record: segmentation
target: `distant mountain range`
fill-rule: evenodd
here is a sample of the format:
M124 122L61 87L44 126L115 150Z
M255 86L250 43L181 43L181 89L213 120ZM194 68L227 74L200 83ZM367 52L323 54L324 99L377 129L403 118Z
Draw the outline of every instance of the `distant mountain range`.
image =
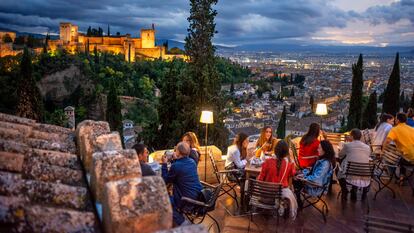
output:
M217 50L220 52L241 51L260 52L291 52L314 53L326 53L355 54L359 53L368 54L394 54L399 51L402 54L414 54L414 46L389 46L385 47L363 46L334 46L312 45L283 44L249 44L233 47L228 47L220 45L216 45ZM157 39L156 42L157 45L161 45L166 42L168 42L168 48L170 49L174 47L177 47L184 50L184 43L179 41L167 39ZM43 38L46 36L42 34L38 34L23 32L17 32L17 31L4 28L0 28L0 31L15 31L17 36L31 35L36 38ZM51 39L57 39L60 37L57 35L51 35Z

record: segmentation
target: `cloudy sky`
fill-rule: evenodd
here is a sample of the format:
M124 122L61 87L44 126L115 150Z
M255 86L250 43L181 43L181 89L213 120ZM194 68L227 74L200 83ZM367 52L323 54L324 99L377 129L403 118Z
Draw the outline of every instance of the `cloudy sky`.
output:
M412 46L414 42L414 0L240 0L219 0L215 8L218 12L216 20L218 33L213 41L218 44L229 45L286 43L301 45L317 44L326 45L355 45L388 46L393 45ZM59 22L66 21L79 25L79 31L85 31L89 25L106 29L109 23L112 32L130 33L134 36L138 36L139 28L149 28L153 22L156 26L158 38L184 41L188 24L187 19L189 15L189 0L183 0L11 0L0 0L0 28L7 28L23 32L44 33L48 32L57 33Z

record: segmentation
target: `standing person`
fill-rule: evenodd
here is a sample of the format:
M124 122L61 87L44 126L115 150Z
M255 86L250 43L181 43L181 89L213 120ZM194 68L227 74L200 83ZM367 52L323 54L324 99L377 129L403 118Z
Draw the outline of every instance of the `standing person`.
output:
M199 142L195 133L193 132L186 132L182 137L182 142L184 142L188 143L191 149L191 151L189 157L193 159L196 163L198 165L200 157L200 147Z
M282 196L288 199L290 204L290 214L293 219L296 217L297 209L297 202L294 194L289 188L289 180L294 176L296 172L294 163L290 162L288 158L289 154L289 147L286 142L281 140L276 144L274 151L276 158L266 159L262 166L261 171L257 179L261 181L279 183L283 186L282 192Z
M168 160L166 156L162 156L162 176L166 184L173 183L173 195L170 199L173 209L173 220L176 225L181 225L185 220L184 216L178 211L182 206L181 198L186 197L197 200L198 199L202 189L202 186L200 182L198 177L196 164L193 159L189 158L190 148L188 144L183 142L179 142L176 147L176 151L174 154L174 158L176 160L172 164L169 171L167 165Z
M249 141L248 142L248 137L249 136L244 133L241 133L237 134L232 145L228 147L227 154L227 156L225 164L225 168L228 169L244 169L244 168L247 163L246 157L247 155L247 148Z
M406 125L407 117L404 113L397 113L396 118L396 126L390 130L384 143L383 150L392 140L396 145L397 149L398 149L403 153L402 158L400 161L401 165L414 165L414 128ZM401 173L400 182L405 178L405 167L401 166Z
M312 167L318 159L317 156L319 156L318 149L320 143L319 139L318 139L321 133L325 137L324 133L320 130L320 126L316 123L312 123L309 127L308 132L304 135L300 141L299 155L298 156L299 164L301 168L305 168Z
M131 148L135 150L138 156L141 168L142 174L142 176L152 176L156 175L155 173L149 165L147 164L148 160L148 155L149 153L146 145L139 143L140 144L136 144Z
M255 152L256 157L271 156L274 152L275 147L278 141L274 136L273 138L273 131L271 127L269 126L265 126L261 131L260 137L259 138L256 143L256 154Z
M410 127L414 127L414 110L413 108L409 108L407 112L407 125L412 126Z
M394 124L394 118L391 114L383 113L380 118L380 122L376 125L375 130L375 136L373 142L373 150L374 154L380 154L381 152L382 147L389 132L392 128Z
M313 168L311 170L307 169L303 169L303 174L298 175L293 183L298 204L300 208L303 206L303 202L301 199L300 194L302 189L305 189L308 194L312 196L318 196L324 191L323 187L329 183L331 179L332 173L335 166L336 161L335 156L335 152L331 143L327 140L322 140L318 148L319 157ZM306 185L306 181L318 184L320 187Z
M342 159L341 168L338 173L338 177L342 192L342 199L346 200L348 194L347 183L352 184L351 195L351 200L356 200L357 187L363 187L362 199L364 200L369 190L370 178L366 180L358 179L357 177L351 178L346 178L345 173L347 166L347 162L369 163L371 159L370 157L371 153L370 147L366 144L360 141L362 134L359 129L352 129L350 133L351 137L351 142L344 144L342 149L339 153L339 159Z

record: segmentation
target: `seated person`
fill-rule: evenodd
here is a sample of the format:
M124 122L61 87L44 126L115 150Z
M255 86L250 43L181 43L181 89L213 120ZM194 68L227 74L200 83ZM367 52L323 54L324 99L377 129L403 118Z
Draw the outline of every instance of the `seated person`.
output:
M176 151L174 154L174 158L175 160L168 171L167 164L167 157L165 156L162 157L162 176L165 182L173 184L173 195L170 199L173 209L173 220L176 225L181 225L185 220L184 216L178 211L182 206L181 198L186 197L197 200L201 192L202 188L197 172L197 168L196 164L193 159L189 158L190 148L188 144L184 142L179 142L176 147Z
M381 152L382 146L389 132L392 128L394 124L394 118L393 116L389 114L383 113L380 118L380 122L376 125L375 130L375 136L372 145L374 153L379 155Z
M407 120L406 124L412 127L414 127L414 110L413 108L409 108L407 112Z
M269 126L265 126L261 131L260 137L259 138L256 143L256 150L255 154L257 158L266 156L270 156L274 154L274 149L278 141L274 136L273 138L273 131L271 127Z
M351 195L351 200L356 200L357 187L363 187L362 199L365 199L368 191L369 191L370 179L365 180L359 179L356 177L350 177L346 178L345 174L347 167L348 162L369 163L371 159L370 157L371 153L370 147L366 144L360 141L362 134L359 129L352 129L350 133L350 138L351 142L344 144L342 149L339 153L339 157L342 161L341 164L341 168L338 173L338 177L342 192L342 198L346 199L348 194L347 183L352 184Z
M191 151L189 157L193 159L196 162L197 166L199 161L200 155L200 147L196 134L193 132L187 132L183 135L182 140L182 142L184 142L188 143L191 149Z
M400 164L403 165L414 165L414 128L406 125L407 117L404 113L398 113L396 116L396 126L390 130L384 143L383 150L391 141L395 142L397 149L401 151L403 155ZM400 180L403 180L405 175L405 168L401 166L401 175Z
M313 168L311 170L305 169L303 170L303 174L297 176L293 182L293 183L298 204L300 208L303 206L303 202L301 199L300 194L303 188L305 192L312 196L317 196L321 195L324 189L323 185L324 186L328 184L332 175L333 168L335 167L335 152L331 143L327 140L322 140L318 148L319 157ZM306 182L311 182L319 186L315 186L306 184Z
M309 127L308 131L302 138L300 142L299 152L298 156L299 164L301 168L308 168L313 166L318 159L318 158L314 156L319 156L318 152L318 148L320 143L319 139L318 139L321 133L320 126L316 123L312 123Z
M148 155L149 153L147 148L146 145L139 143L141 144L136 144L131 148L134 149L135 149L136 153L137 153L141 168L142 174L142 176L152 176L156 175L154 171L152 169L147 163L148 159Z
M292 218L296 218L297 208L297 202L295 197L293 193L289 188L289 179L293 177L296 172L294 163L290 162L288 158L289 154L289 147L286 142L281 140L277 144L274 151L276 158L266 159L262 166L261 171L257 179L261 181L279 183L283 186L282 193L283 197L289 200L290 204L290 214Z
M230 147L229 145L227 152L227 156L225 164L225 168L228 169L244 169L244 168L247 163L246 157L247 155L247 148L249 141L248 142L248 137L247 135L243 133L239 133L235 138L233 143Z

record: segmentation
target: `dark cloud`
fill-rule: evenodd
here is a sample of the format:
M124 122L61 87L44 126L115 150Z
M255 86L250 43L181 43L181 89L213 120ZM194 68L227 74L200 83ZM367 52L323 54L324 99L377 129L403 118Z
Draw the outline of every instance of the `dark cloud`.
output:
M228 44L263 43L282 41L309 41L312 35L325 27L344 28L350 20L369 20L372 24L386 23L393 24L402 19L408 19L413 24L414 0L405 0L393 3L388 6L373 6L363 13L357 13L353 11L344 11L335 7L327 1L319 0L220 0L215 8L219 12L216 20L218 33L214 42ZM106 25L110 25L112 34L118 31L137 36L140 28L150 27L152 23L156 24L158 38L163 38L183 40L186 34L186 29L188 25L187 18L189 14L189 1L183 0L153 0L149 1L135 0L65 0L1 0L0 5L0 27L33 32L58 32L59 22L67 21L78 25L81 31L85 31L89 25L102 27L106 30Z

